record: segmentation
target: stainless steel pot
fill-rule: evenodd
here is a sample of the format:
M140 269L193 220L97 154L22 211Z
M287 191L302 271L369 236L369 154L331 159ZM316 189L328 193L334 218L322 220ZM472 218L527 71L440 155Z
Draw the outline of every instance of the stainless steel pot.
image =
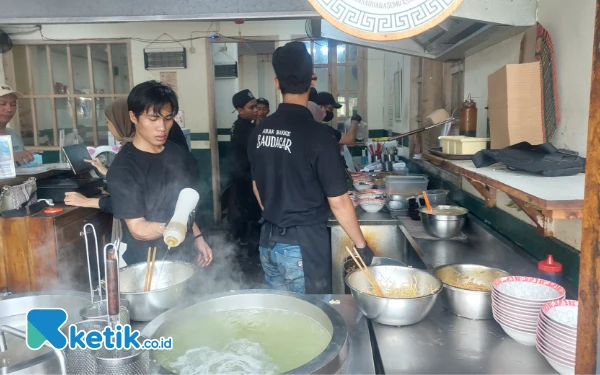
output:
M152 281L151 290L147 292L143 292L146 270L146 263L140 263L125 267L120 270L120 284L121 298L127 299L130 303L129 312L131 321L149 321L185 300L185 290L187 285L196 272L196 266L190 263L179 261L156 261Z
M465 224L468 210L464 208L456 206L441 206L434 207L433 213L429 212L427 207L421 207L419 210L420 218L427 233L437 238L444 239L452 238L460 234Z
M379 265L388 266L399 266L406 267L406 264L398 260L390 258L384 257L373 257L372 261L370 266L381 266ZM343 268L344 270L344 276L343 274L344 280L347 274L357 271L361 272L353 259L350 256L346 258ZM351 291L347 284L345 286L345 294L351 294Z
M70 291L46 291L11 295L0 301L0 325L4 325L24 331L27 324L26 315L29 310L37 308L62 308L68 313L68 320L63 326L65 332L69 325L81 321L79 310L89 304L89 293ZM55 354L50 349L45 347L35 351L28 348L25 341L12 335L5 335L7 351L0 353L0 373L25 374L60 374L60 364Z
M208 314L243 309L273 309L284 310L301 314L309 317L320 323L332 336L330 343L322 353L309 362L289 372L296 374L329 374L336 373L341 367L347 355L348 350L346 325L342 317L337 311L327 304L308 296L281 291L269 290L245 290L234 292L217 294L189 301L162 314L148 324L141 333L144 337L152 338L169 337L176 327L196 324L198 317ZM161 368L159 373L170 373L167 369Z
M452 264L438 267L434 270L434 274L443 282L444 288L441 297L446 308L453 313L462 317L479 320L490 319L493 317L492 310L492 302L491 293L493 281L497 278L509 276L507 272L499 269L470 264ZM482 291L465 289L457 286L459 279L465 279L482 285L489 286L489 291ZM448 282L454 284L449 286Z
M358 307L366 317L384 325L399 326L411 325L419 322L427 316L434 305L437 298L443 287L439 279L425 271L407 267L393 266L375 266L369 268L377 282L384 288L386 283L394 283L396 287L413 282L413 278L416 277L418 293L423 297L411 298L394 298L380 297L365 292L372 287L362 272L354 272L347 275L346 282L349 287Z

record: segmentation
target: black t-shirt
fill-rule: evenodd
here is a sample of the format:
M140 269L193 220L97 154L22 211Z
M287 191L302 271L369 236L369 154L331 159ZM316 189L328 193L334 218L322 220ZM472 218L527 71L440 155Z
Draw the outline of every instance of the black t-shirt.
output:
M189 150L186 138L181 128L177 122L174 122L168 135L167 140L172 142L180 146L185 148L185 150ZM100 197L99 204L99 209L103 212L113 214L112 205L112 201L110 196Z
M330 128L333 133L335 138L336 138L337 142L338 142L338 144L342 137L342 133L340 131L329 126L327 127Z
M264 209L263 216L268 222L284 228L295 226L313 225L327 222L330 212L327 197L337 197L347 192L347 184L345 171L339 160L339 145L328 126L316 122L307 107L285 103L280 105L276 112L262 121L251 134L248 146L248 153L252 171L252 176L256 183Z
M248 144L248 140L252 132L255 128L255 124L250 120L239 117L234 123L231 130L230 148L231 150L231 176L233 180L244 180L251 181L251 172L247 149Z
M180 191L185 188L198 189L199 181L197 163L190 152L172 142L167 141L163 151L157 154L144 152L138 149L131 143L126 144L117 155L110 168L107 175L108 188L111 195L111 201L114 218L121 219L123 230L123 242L127 243L127 250L124 254L124 260L129 264L147 261L147 248L157 246L157 258L161 259L167 248L162 237L153 241L140 241L133 238L124 220L126 219L143 218L152 222L168 223L173 214ZM185 242L169 252L169 258L177 258L183 251L193 249L193 231L188 230ZM198 215L198 206L195 211Z
M175 143L183 147L187 150L189 150L189 149L185 135L182 130L182 129L178 123L174 121L170 131L168 135L167 140Z

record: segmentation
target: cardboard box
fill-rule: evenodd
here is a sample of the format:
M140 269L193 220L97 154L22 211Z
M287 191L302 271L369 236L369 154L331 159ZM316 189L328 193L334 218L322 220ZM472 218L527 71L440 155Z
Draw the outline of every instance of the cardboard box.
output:
M534 144L540 144L545 142L545 134L542 117L541 69L539 62L523 64L511 64L505 66L488 77L488 114L490 126L491 149L500 149L524 141Z

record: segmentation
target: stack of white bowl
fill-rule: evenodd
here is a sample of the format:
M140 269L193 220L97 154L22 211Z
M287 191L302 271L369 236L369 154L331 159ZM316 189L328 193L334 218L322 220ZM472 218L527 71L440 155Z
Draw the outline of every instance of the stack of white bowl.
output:
M564 299L566 292L562 286L549 281L536 278L521 276L509 276L497 279L493 282L492 297L492 309L494 318L508 335L521 344L532 346L536 345L536 333L538 318L541 309L547 302Z
M561 374L574 374L577 332L578 300L559 300L549 302L544 305L540 313L537 328L537 341L536 346L538 350L547 360L554 369Z

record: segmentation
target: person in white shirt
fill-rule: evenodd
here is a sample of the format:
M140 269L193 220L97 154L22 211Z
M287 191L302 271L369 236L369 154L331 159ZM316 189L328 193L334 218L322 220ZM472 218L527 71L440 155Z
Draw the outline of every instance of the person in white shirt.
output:
M30 162L34 161L33 153L26 150L23 142L20 136L14 129L8 128L8 124L13 118L17 111L17 100L23 95L10 87L0 83L0 135L10 135L12 141L14 160L19 165L24 165Z

